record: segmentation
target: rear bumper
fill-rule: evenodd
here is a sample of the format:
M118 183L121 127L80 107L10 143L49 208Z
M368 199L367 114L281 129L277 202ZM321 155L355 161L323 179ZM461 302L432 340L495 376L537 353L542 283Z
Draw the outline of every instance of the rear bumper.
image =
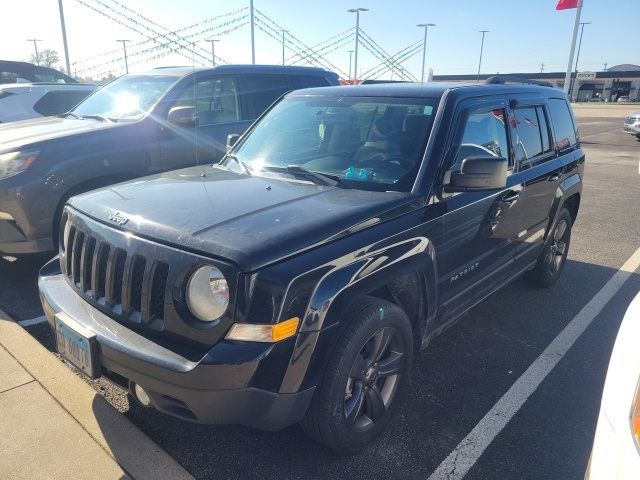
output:
M103 375L124 388L131 382L139 385L148 393L153 407L164 413L187 420L210 424L240 424L267 430L278 430L297 422L303 417L315 389L309 388L295 393L281 393L263 388L257 378L266 374L278 377L271 379L273 384L280 384L292 351L286 340L278 344L261 344L220 341L198 360L181 355L137 333L107 316L79 297L56 268L57 258L43 268L39 280L40 296L47 319L53 328L56 313L63 312L96 334L98 346L98 358Z

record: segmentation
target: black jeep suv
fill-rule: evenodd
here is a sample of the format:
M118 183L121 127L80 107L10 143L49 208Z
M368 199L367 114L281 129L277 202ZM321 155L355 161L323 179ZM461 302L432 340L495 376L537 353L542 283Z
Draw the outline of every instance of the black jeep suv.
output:
M484 298L522 274L536 285L549 286L558 278L566 260L572 227L579 209L584 159L570 106L563 92L546 86L509 83L496 78L489 85L398 84L308 89L288 94L259 119L219 163L165 173L71 198L63 213L59 256L43 268L39 282L42 302L62 354L91 377L103 375L126 388L142 404L184 419L208 423L238 423L266 429L280 429L297 421L318 442L343 453L357 451L384 431L407 388L414 352Z

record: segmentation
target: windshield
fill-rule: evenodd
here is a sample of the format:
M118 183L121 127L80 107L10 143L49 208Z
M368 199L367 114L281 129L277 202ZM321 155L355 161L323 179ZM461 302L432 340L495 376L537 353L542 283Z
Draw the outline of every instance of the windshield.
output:
M136 120L142 118L168 89L177 81L178 77L162 75L155 76L147 75L128 75L119 78L101 88L78 105L72 112L79 116L87 116L96 115L115 120Z
M410 191L420 164L428 136L432 126L437 99L417 99L378 97L293 97L286 98L277 105L253 128L251 132L233 151L233 156L248 166L254 174L262 172L286 172L286 167L301 167L309 171L323 174L339 180L354 188L370 190Z

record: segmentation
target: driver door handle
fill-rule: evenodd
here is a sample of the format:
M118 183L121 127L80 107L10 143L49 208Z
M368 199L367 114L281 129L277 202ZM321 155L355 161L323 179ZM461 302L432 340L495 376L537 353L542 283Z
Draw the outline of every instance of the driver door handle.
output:
M514 192L502 198L502 202L504 202L511 205L512 204L519 198L520 194L520 192Z

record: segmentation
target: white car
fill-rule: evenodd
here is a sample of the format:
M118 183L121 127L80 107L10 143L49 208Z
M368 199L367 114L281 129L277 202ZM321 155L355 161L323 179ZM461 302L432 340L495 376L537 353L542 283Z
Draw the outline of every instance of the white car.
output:
M631 134L636 135L639 140L640 138L640 111L630 114L625 120L623 127L623 132Z
M638 294L628 308L618 333L611 357L606 378L591 456L585 479L592 480L605 480L640 479L640 349L637 342L640 337L640 294Z
M66 113L99 87L97 85L76 83L72 84L48 83L14 84L0 85L0 123L4 123L44 116L51 116Z

